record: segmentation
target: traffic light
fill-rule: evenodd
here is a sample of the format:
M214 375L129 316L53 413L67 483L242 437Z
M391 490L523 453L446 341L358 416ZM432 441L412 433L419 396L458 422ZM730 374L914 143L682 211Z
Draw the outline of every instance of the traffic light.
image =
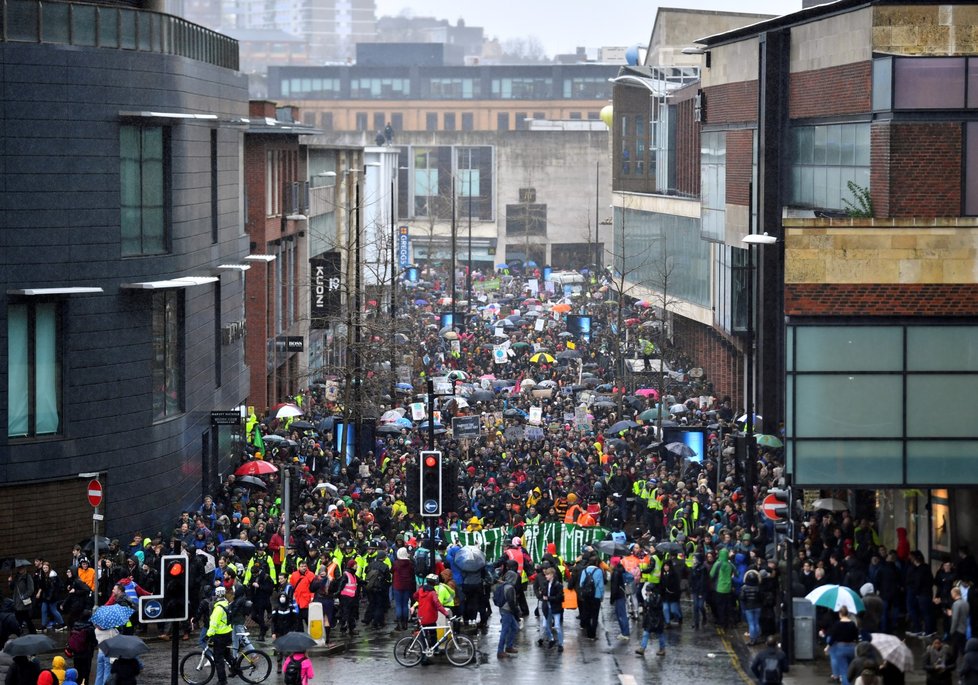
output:
M419 480L420 500L420 515L433 517L442 515L442 453L437 451L422 451L420 455L420 476Z
M139 598L139 619L141 623L153 623L188 620L189 614L189 558L183 555L164 555L161 560L161 594L143 596Z
M786 524L790 521L791 515L791 495L790 490L782 489L769 489L762 503L762 509L766 517L775 522L775 525Z

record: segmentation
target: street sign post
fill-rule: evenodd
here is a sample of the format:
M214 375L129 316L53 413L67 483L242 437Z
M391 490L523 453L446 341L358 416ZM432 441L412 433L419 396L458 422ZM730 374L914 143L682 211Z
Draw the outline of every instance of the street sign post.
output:
M778 490L772 490L764 499L762 503L762 510L765 516L772 521L777 522L782 522L788 519L790 508L788 491Z

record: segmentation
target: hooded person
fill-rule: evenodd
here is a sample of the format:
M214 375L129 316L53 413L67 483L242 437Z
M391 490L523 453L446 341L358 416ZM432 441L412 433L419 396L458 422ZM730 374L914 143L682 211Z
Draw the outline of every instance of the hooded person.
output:
M960 666L959 675L961 685L978 685L978 638L973 637L968 640L966 644Z
M439 614L450 618L451 612L439 601L438 592L434 589L440 579L434 574L428 574L425 578L423 584L413 596L417 604L417 611L418 619L422 629L422 636L427 646L433 644L437 639L434 628L437 623ZM422 660L423 665L429 662L426 655Z
M719 551L717 561L712 565L709 574L715 585L717 616L717 624L721 627L726 627L730 625L733 603L733 585L732 580L735 570L733 565L729 560L729 551L726 547Z
M78 671L74 668L68 668L65 673L65 677L61 684L62 685L79 685L77 681L78 677Z
M497 658L502 659L508 658L518 653L515 643L516 637L519 631L519 620L522 616L517 597L517 587L520 581L519 576L515 570L507 570L500 582L502 589L494 589L494 603L499 607L501 630L497 650Z

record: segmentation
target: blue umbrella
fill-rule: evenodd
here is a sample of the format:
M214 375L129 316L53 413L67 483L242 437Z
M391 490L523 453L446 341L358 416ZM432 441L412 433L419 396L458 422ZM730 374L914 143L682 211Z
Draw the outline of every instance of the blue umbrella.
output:
M413 390L413 385L406 383L397 383L395 387L397 390L408 391L408 392Z
M405 417L394 420L393 425L400 427L407 428L413 428L413 422Z
M510 267L505 263L499 263L501 264L496 264L495 267L497 269L507 269Z
M91 618L91 622L97 627L104 630L108 630L126 625L135 610L116 604L102 606L96 609Z
M426 421L418 425L419 430L427 430L429 426L428 422ZM443 428L442 424L436 421L434 425L435 430Z
M415 300L415 305L418 306L424 306L428 304L428 301L423 299L419 299Z
M532 260L525 262L524 266L530 268L534 268L538 266L536 262Z

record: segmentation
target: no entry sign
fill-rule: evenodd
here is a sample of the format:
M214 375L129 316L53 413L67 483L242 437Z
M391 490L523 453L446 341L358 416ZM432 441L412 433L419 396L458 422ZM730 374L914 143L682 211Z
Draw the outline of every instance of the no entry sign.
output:
M102 486L99 480L93 479L88 483L87 490L87 495L90 506L97 507L101 504L103 497L103 491Z

